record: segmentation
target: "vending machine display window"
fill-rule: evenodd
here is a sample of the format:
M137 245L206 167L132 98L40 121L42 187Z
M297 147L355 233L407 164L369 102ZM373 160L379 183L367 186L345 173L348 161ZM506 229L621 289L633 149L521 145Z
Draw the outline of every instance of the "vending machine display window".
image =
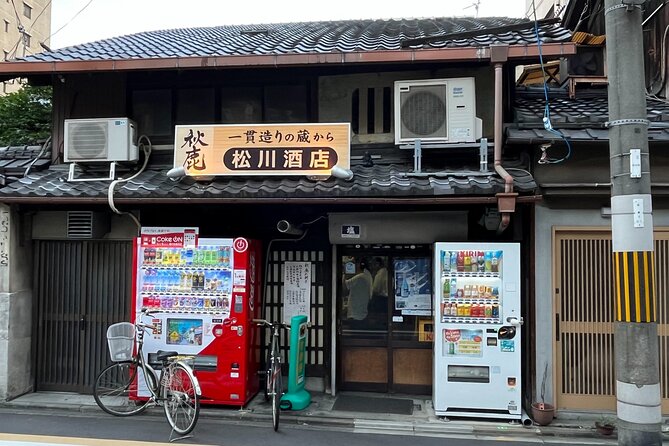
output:
M202 345L203 319L167 318L167 344L174 345Z

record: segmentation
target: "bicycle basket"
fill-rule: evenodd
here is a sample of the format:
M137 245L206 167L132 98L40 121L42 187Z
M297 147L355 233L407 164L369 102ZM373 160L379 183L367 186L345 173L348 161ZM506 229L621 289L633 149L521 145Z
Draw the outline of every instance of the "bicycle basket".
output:
M127 361L132 359L133 348L135 339L135 327L132 323L126 322L120 322L109 326L107 332L108 347L111 358L113 362Z

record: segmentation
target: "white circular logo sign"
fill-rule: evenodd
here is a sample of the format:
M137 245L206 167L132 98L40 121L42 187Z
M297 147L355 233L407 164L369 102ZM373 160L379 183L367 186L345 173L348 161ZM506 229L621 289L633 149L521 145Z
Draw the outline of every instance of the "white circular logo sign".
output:
M234 239L233 243L233 247L236 252L240 252L241 253L245 252L248 248L248 241L244 238L239 237L241 238L238 238Z

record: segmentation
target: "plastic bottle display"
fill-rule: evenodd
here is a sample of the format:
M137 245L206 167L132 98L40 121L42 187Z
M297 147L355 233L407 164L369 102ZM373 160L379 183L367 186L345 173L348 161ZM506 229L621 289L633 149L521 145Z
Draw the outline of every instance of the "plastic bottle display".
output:
M231 246L202 246L195 248L145 248L142 257L140 290L142 297L142 306L149 309L159 309L177 311L210 311L214 312L229 311L231 290Z
M457 251L442 251L441 256L442 293L440 310L443 321L449 320L463 322L478 322L499 323L501 299L499 291L501 287L502 257L503 251L463 250Z

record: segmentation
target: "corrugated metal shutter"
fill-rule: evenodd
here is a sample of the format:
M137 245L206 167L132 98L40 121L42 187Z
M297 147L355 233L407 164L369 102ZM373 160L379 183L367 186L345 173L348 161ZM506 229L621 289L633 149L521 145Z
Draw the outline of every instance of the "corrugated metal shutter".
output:
M36 273L34 286L35 296L33 347L35 370L36 390L67 391L90 393L97 373L109 361L106 344L106 328L113 323L129 319L132 275L132 243L123 241L39 241L35 242Z
M614 312L611 233L607 231L585 230L557 230L555 234L554 258L555 309L556 323L555 352L556 368L555 381L558 409L615 410L614 339ZM660 358L660 378L663 414L669 413L669 278L669 232L658 230L655 234L655 242L657 309Z

